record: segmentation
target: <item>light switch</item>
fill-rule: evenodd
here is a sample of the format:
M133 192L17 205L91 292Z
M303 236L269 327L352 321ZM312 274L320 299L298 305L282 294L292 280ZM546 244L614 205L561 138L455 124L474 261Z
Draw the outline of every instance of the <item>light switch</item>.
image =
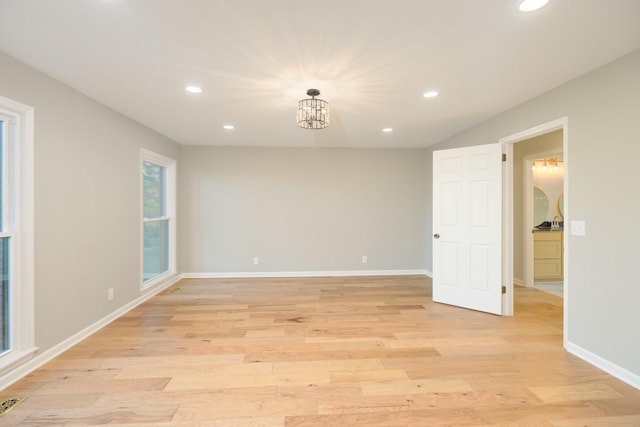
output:
M571 235L578 236L585 236L586 234L586 226L585 221L579 220L572 220L571 223Z

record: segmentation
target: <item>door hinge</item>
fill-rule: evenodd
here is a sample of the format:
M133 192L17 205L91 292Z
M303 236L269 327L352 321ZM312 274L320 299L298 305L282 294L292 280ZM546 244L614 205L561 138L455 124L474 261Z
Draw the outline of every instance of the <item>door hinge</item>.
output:
M507 158L507 156L504 152L502 155L502 161L505 162L506 162Z
M506 294L507 290L506 286L502 286L502 294Z

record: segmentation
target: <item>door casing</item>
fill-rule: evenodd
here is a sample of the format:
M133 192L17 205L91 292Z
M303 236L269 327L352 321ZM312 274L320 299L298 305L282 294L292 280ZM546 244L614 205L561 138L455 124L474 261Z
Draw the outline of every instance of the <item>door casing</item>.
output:
M507 155L505 172L503 176L503 276L503 282L506 287L506 292L503 296L503 315L514 315L514 308L513 291L514 287L513 278L513 156L513 144L544 134L557 130L562 129L563 135L564 181L564 214L565 224L569 224L570 217L569 190L570 168L570 153L568 147L569 134L568 129L568 117L567 116L500 138L499 142L502 144L503 152ZM563 256L564 268L564 286L563 339L565 348L567 343L568 318L569 306L568 294L570 286L569 249L570 251L568 233L564 233L564 252Z

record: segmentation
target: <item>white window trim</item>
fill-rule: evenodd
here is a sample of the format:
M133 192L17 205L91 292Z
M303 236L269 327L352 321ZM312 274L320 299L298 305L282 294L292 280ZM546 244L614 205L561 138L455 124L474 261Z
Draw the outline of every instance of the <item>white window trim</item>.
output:
M177 201L176 196L176 160L150 151L145 149L141 149L140 172L140 216L141 220L140 235L140 290L144 291L154 286L164 282L170 277L174 276L177 272L176 263L176 205ZM169 223L169 267L168 271L146 282L144 280L144 243L143 190L144 183L142 169L145 161L153 163L162 166L166 168L166 180L167 190L166 199L167 207L166 216L162 219L168 219Z
M38 349L35 345L34 231L34 108L0 96L0 114L7 120L9 140L5 154L14 166L12 188L4 188L14 210L5 213L12 222L12 230L6 233L12 237L11 279L12 283L11 302L11 333L12 343L11 350L0 357L0 375L4 374L30 359Z

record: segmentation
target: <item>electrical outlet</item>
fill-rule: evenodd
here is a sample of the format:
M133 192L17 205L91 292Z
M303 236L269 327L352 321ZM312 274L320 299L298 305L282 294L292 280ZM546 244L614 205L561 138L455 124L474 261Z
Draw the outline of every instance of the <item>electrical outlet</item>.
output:
M258 256L254 256L253 259L253 263L254 265L258 265L259 263L259 258Z
M112 301L114 298L114 288L109 288L108 291L108 301Z
M362 263L365 264L368 262L368 256L364 255L362 257Z

